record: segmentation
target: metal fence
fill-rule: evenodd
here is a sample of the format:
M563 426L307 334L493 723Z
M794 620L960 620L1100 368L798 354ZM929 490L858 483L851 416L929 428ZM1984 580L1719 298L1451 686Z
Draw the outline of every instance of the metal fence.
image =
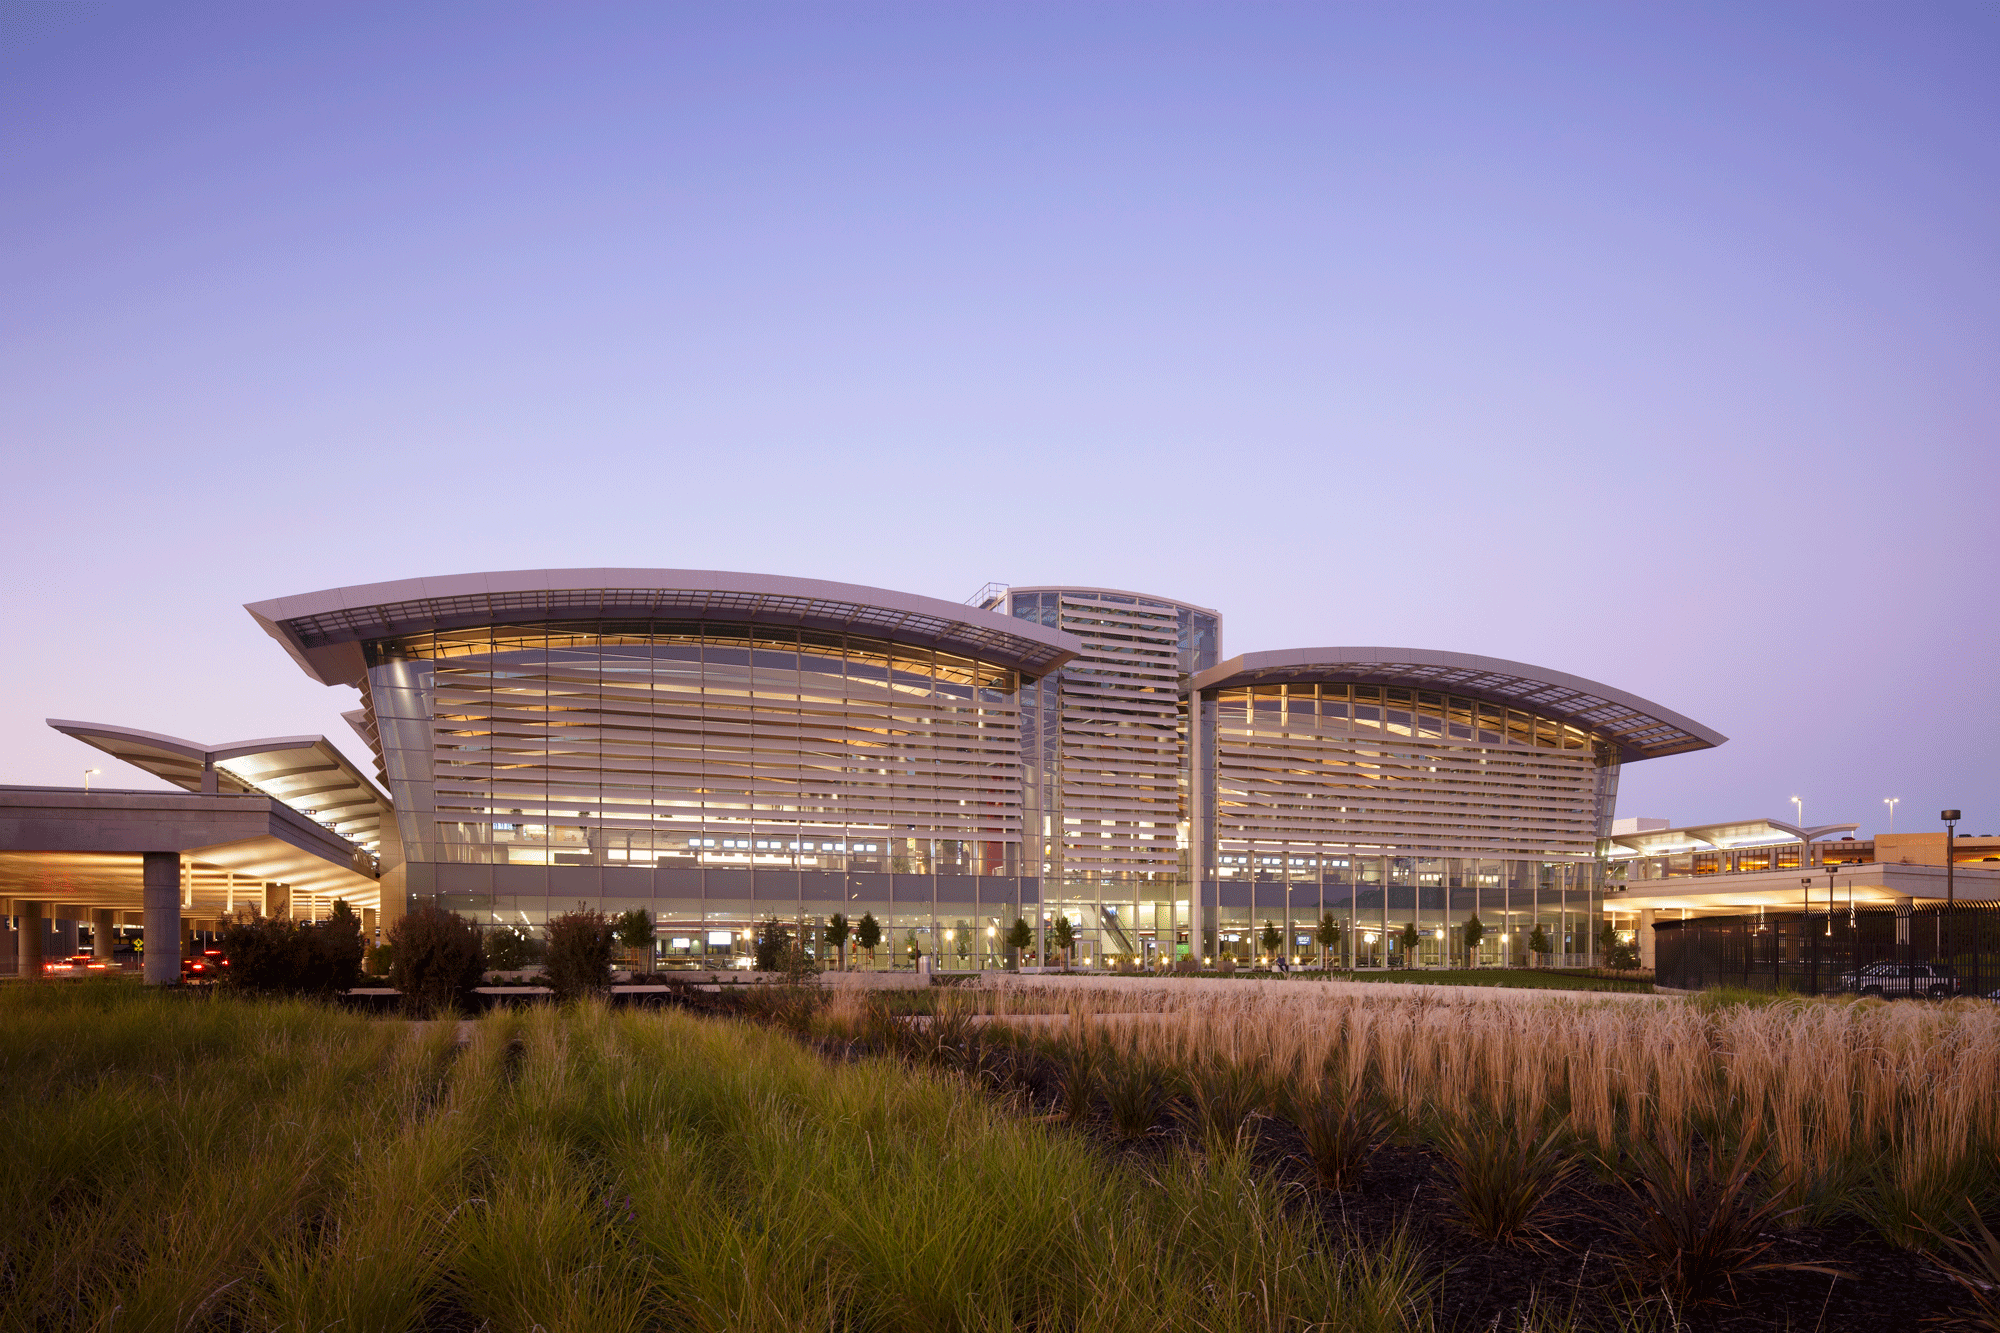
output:
M1938 985L1956 994L1986 996L2000 989L2000 903L1979 901L1948 906L1938 903L1836 909L1830 912L1774 913L1655 922L1656 981L1660 986L1692 990L1726 986L1804 994L1855 993L1873 984L1888 994L1927 994ZM1913 976L1867 970L1884 966L1950 967L1952 974Z

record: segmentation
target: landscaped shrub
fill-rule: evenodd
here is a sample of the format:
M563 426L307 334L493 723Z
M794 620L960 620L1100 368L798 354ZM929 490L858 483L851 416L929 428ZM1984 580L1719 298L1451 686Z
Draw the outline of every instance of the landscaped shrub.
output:
M1447 1164L1452 1203L1464 1228L1488 1243L1511 1244L1547 1237L1540 1224L1549 1198L1577 1168L1578 1160L1560 1127L1538 1135L1530 1119L1480 1115L1446 1124L1439 1143Z
M1350 1097L1332 1090L1323 1090L1315 1094L1296 1093L1288 1095L1285 1111L1304 1141L1316 1179L1322 1187L1337 1191L1355 1188L1370 1155L1388 1132L1390 1122L1373 1096Z
M430 900L397 921L388 932L392 950L391 983L400 991L406 1008L422 1014L458 1011L482 979L484 958L479 931L470 921Z
M1063 1116L1074 1124L1087 1118L1102 1060L1102 1051L1096 1043L1089 1041L1072 1041L1059 1044L1053 1053L1059 1068L1060 1102Z
M1136 1054L1109 1060L1098 1075L1099 1092L1106 1106L1112 1127L1122 1139L1131 1140L1147 1135L1166 1107L1171 1082L1170 1075L1152 1061Z
M249 992L287 994L332 994L357 985L364 951L357 917L343 900L328 921L316 924L262 916L252 912L237 916L221 931L218 943L230 965L223 974L227 986Z
M1636 1206L1622 1228L1627 1245L1626 1272L1639 1299L1663 1301L1672 1310L1738 1301L1737 1279L1756 1273L1777 1270L1807 1271L1835 1278L1843 1275L1824 1266L1764 1260L1788 1210L1754 1196L1753 1183L1760 1156L1748 1143L1729 1155L1712 1146L1702 1153L1685 1144L1656 1144L1640 1139L1631 1148L1639 1176L1638 1183L1625 1182Z
M603 913L579 905L576 910L553 917L547 923L548 943L544 966L549 985L559 1000L567 1000L604 992L610 987L614 929L613 921Z
M1234 1152L1247 1147L1246 1134L1252 1117L1262 1113L1273 1099L1262 1062L1208 1058L1192 1065L1184 1074L1188 1104L1177 1111L1191 1134L1204 1144L1211 1156Z

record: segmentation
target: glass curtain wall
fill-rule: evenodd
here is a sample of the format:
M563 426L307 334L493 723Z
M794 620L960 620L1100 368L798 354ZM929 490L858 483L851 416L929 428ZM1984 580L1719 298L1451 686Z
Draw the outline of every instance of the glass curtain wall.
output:
M1561 721L1447 694L1357 683L1253 685L1208 692L1207 790L1212 792L1213 863L1203 887L1213 905L1212 946L1219 956L1252 963L1277 955L1306 961L1318 958L1317 925L1330 914L1339 930L1337 963L1379 967L1525 964L1538 926L1545 960L1578 961L1592 955L1603 877L1596 849L1616 788L1616 752L1599 738ZM1468 945L1466 926L1478 919L1478 944Z
M655 915L663 956L697 963L739 959L757 922L777 916L817 943L826 916L873 914L884 933L874 961L908 965L911 949L991 966L993 950L976 947L1020 912L1024 889L1021 679L1014 672L963 657L868 638L784 629L658 624L480 628L370 643L369 705L394 796L414 893L432 892L488 921L533 926L580 901L615 911L643 905Z

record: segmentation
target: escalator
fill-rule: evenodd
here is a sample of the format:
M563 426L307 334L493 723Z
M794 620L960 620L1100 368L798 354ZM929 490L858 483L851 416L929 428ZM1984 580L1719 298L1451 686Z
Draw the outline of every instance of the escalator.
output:
M1130 957L1137 957L1137 950L1118 919L1115 907L1099 906L1101 925L1107 936L1115 945L1114 952Z

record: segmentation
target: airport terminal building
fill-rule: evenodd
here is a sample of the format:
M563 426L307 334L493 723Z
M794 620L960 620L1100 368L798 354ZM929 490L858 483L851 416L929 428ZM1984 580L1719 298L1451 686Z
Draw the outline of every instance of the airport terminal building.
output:
M429 898L482 922L528 928L577 905L652 913L663 965L726 966L743 952L745 933L770 917L812 929L834 913L873 914L885 929L878 965L907 965L912 944L942 969L999 966L1008 925L1072 923L1076 963L1265 957L1318 955L1311 931L1329 912L1342 927L1341 962L1365 966L1467 962L1464 923L1480 918L1479 963L1521 962L1538 927L1557 958L1589 959L1604 907L1603 859L1623 764L1721 745L1716 732L1615 688L1523 663L1429 650L1322 646L1226 656L1221 613L1162 596L1099 588L990 586L966 604L818 580L706 571L589 569L475 574L325 590L247 607L314 681L357 688L362 707L347 716L373 752L373 784L344 767L350 838L363 828L383 923ZM270 795L330 826L330 811L224 765L225 788ZM143 733L64 722L64 730L114 753ZM153 771L195 791L187 766Z
M1164 597L1089 587L990 587L970 605L816 580L677 570L557 570L462 576L333 590L255 604L248 609L316 681L358 687L364 706L350 718L370 744L395 815L382 845L385 916L402 901L432 897L483 922L532 925L577 903L654 913L664 959L712 964L741 952L742 933L766 917L809 924L873 912L900 958L912 940L943 967L993 965L1009 923L1071 920L1077 961L1263 955L1266 924L1282 934L1281 953L1312 955L1311 926L1333 912L1352 962L1402 962L1404 925L1419 927L1421 962L1463 957L1462 924L1480 915L1484 962L1519 959L1538 924L1560 954L1588 955L1603 900L1597 842L1609 832L1622 764L1721 744L1718 734L1623 691L1523 664L1430 651L1322 647L1224 658L1221 614Z

